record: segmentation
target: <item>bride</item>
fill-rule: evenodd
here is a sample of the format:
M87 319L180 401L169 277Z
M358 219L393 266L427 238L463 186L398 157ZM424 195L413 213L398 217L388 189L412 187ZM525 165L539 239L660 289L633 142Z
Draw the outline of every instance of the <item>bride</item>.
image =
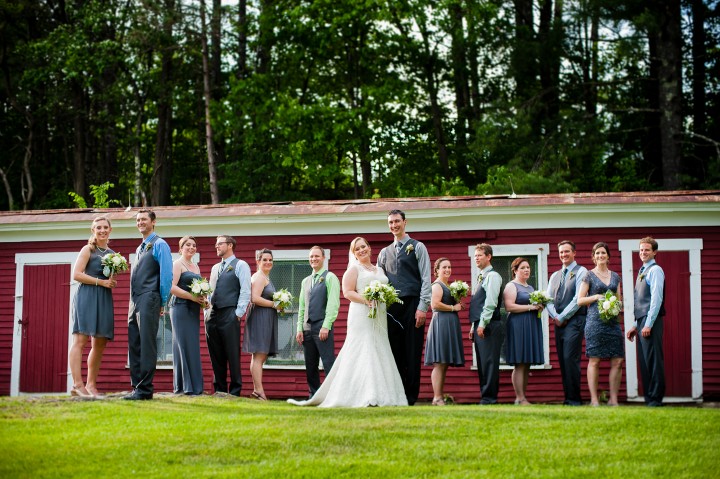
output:
M347 334L344 344L328 376L313 397L306 401L287 400L292 404L303 406L336 407L394 406L408 405L403 386L391 351L387 334L387 322L386 305L382 303L378 304L376 318L370 319L368 314L371 303L360 294L371 281L376 280L386 283L389 281L381 268L373 265L371 261L371 249L367 241L361 237L357 237L350 244L350 264L342 279L343 296L351 302L348 313Z

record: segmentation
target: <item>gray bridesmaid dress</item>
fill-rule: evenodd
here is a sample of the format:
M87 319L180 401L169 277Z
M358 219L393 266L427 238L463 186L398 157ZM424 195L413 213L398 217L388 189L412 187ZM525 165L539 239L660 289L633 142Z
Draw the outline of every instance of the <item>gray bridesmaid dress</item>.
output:
M189 395L200 395L203 391L203 381L200 350L200 305L193 301L173 296L170 302L170 315L172 327L173 345L173 392L182 393ZM182 271L177 285L182 289L189 292L191 282L197 278L202 278L199 274L189 271Z
M278 330L277 311L273 308L254 305L251 312L246 320L242 351L248 353L264 353L271 357L277 355L278 349ZM264 288L261 294L263 298L271 301L276 290L271 280Z
M114 336L114 318L113 299L111 289L97 285L80 284L73 301L72 314L72 333L95 337L100 337L112 340ZM104 255L115 252L109 248L101 251L97 248L91 254L84 272L90 276L101 279L107 279L102 272L103 268L101 260Z

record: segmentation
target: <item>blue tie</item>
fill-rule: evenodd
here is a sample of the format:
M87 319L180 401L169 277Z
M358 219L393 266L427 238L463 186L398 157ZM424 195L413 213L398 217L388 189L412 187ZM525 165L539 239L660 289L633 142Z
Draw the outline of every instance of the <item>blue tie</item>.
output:
M218 274L222 274L225 268L226 264L225 260L222 260L221 263Z

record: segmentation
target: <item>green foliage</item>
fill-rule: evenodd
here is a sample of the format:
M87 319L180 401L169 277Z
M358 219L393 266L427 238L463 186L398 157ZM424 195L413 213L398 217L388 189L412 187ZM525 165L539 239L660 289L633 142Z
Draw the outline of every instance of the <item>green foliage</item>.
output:
M106 182L100 185L90 185L90 193L94 199L93 204L93 208L103 209L104 208L108 208L114 204L119 205L123 204L118 200L110 199L108 191L116 185L110 182ZM83 197L74 192L68 192L68 194L74 202L77 208L87 208L87 203Z
M304 2L281 0L272 2L207 2L221 5L220 39L210 38L211 62L220 66L211 76L211 121L215 135L221 201L231 202L281 201L428 195L510 194L510 177L517 193L652 190L663 186L655 57L651 56L649 39L663 27L654 2L601 0L559 2L426 0L392 2L347 0ZM16 207L59 208L94 195L89 186L111 182L106 198L163 197L157 190L166 188L171 204L194 204L210 202L204 119L201 42L197 2L93 0L81 2L0 2L3 76L0 87L0 148ZM684 122L682 184L694 188L720 188L717 125L720 97L717 44L720 40L717 4L685 3L682 17L692 18L699 4L705 9L704 31L706 38L703 129L691 121ZM690 83L699 60L688 47L684 58L686 119L697 112ZM28 152L34 195L19 205L29 188L22 169ZM515 9L529 5L533 18L520 26ZM683 24L686 47L695 39L690 21ZM7 195L0 195L0 209L7 208ZM599 26L597 42L591 38L593 25ZM248 5L241 25L240 5ZM242 71L240 51L246 55Z
M638 478L715 477L719 444L720 410L712 408L667 407L650 411L644 406L581 408L536 405L531 407L462 405L373 408L301 408L279 401L260 402L249 399L229 399L215 396L171 397L158 394L154 400L132 405L112 397L104 401L77 401L61 397L0 398L0 446L3 451L0 467L1 477L130 477L142 474L154 477L273 477L356 478L391 476L397 478L535 477ZM645 441L652 430L652 445L639 461L627 454ZM82 457L82 468L78 469L78 450Z

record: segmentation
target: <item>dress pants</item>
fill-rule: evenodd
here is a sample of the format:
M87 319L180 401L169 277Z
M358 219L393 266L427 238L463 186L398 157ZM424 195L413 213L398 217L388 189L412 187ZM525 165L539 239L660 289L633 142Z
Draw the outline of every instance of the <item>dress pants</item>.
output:
M644 394L645 403L650 406L658 406L662 405L665 393L664 355L662 346L664 325L664 318L659 316L653 324L649 338L644 338L641 333L647 318L643 316L638 322L637 349Z
M416 328L415 312L416 312L420 301L419 297L401 297L403 304L395 303L388 308L388 335L391 348L398 370L402 379L406 397L409 405L413 405L418 399L420 386L421 364L425 332L425 327Z
M213 308L208 319L205 324L206 339L214 375L213 383L215 392L223 392L236 396L240 396L242 384L240 365L240 324L235 313L235 305L224 308ZM229 369L230 380L229 388L227 378Z
M565 321L564 327L555 327L555 337L556 347L561 373L563 388L565 397L564 402L565 405L582 405L581 388L581 364L582 346L586 317L581 315L576 315Z
M500 373L499 369L500 363L500 356L506 328L503 326L503 322L499 320L491 320L484 329L484 334L485 338L481 338L475 333L473 337L476 356L478 363L478 372L481 394L481 404L496 404L499 391L499 385Z
M306 369L306 376L308 384L310 397L312 397L320 387L319 362L321 358L325 372L325 376L329 375L335 360L334 335L334 331L330 330L325 341L320 340L319 335L323 322L320 321L310 323L311 330L303 332L303 347Z
M151 397L154 391L153 380L157 363L157 334L159 326L161 303L159 292L149 291L138 295L132 294L129 307L128 328L128 355L130 371L131 383L137 394L144 397Z

